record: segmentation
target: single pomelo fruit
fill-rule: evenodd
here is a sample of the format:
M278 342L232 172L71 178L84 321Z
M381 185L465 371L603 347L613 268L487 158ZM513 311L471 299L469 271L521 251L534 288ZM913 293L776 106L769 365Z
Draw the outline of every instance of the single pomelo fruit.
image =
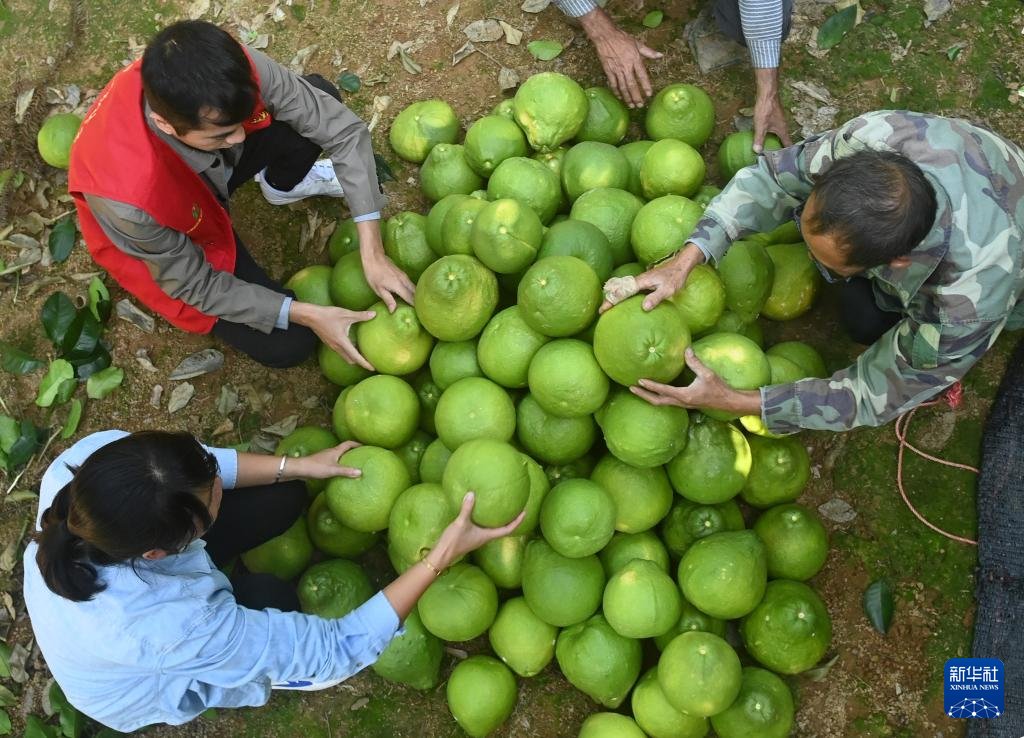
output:
M668 700L658 681L658 668L652 668L640 678L631 696L631 708L637 723L645 733L653 738L704 738L707 734L709 726L707 718L691 716L676 709Z
M592 713L583 723L577 738L648 738L634 720L624 715L607 712Z
M452 143L439 143L431 149L420 169L420 178L421 190L430 201L436 202L448 195L459 193L467 195L483 187L484 181L469 165L466 159L464 148L460 145Z
M605 581L603 569L599 560L595 555L578 558L565 557L554 550L545 540L535 540L528 544L523 570L523 594L532 611L545 622L557 627L565 627L582 622L596 612L601 603Z
M668 85L658 92L648 106L645 122L646 131L649 138L655 140L670 138L678 139L694 147L698 147L705 143L713 131L715 122L715 112L714 105L705 91L698 87L683 83Z
M575 145L566 153L561 169L562 184L570 201L574 201L585 192L598 188L612 188L625 189L629 180L629 162L615 146L594 141L585 141Z
M516 414L514 404L506 391L494 382L481 377L469 377L457 381L444 391L438 403L435 414L435 424L438 437L453 451L466 442L475 439L488 439L500 441L509 441L515 432Z
M535 615L523 597L516 597L505 602L500 608L496 618L488 633L490 643L496 655L518 675L526 678L534 676L542 671L554 657L555 645L558 629L546 623Z
M752 611L762 599L767 582L765 546L753 531L719 532L697 541L687 551L679 563L678 578L684 596L699 609L715 618L732 619L741 617Z
M748 320L727 308L713 328L706 333L737 333L751 340L760 347L763 347L764 341L763 330L760 323L756 318Z
M514 305L494 315L483 330L477 346L477 360L482 371L490 379L507 388L522 388L528 385L528 369L534 355L550 338L535 330L523 319L519 306Z
M470 126L465 136L464 145L467 160L471 168L482 177L489 177L501 162L508 158L528 156L529 151L526 139L520 127L508 118L491 115L479 119Z
M740 492L746 482L752 466L751 449L743 433L732 425L697 413L689 426L687 443L681 452L668 462L666 469L673 488L686 499L701 504L717 504L733 498Z
M736 699L728 708L711 719L712 726L719 738L748 738L753 735L762 738L785 738L790 735L794 722L794 702L789 688L782 679L766 670L747 666L743 671L740 691Z
M557 553L570 558L588 557L604 548L611 539L615 530L615 503L609 494L597 484L585 479L571 479L554 486L546 496L542 505L540 519L541 530L545 539Z
M359 238L356 224L352 218L342 220L338 223L328 242L329 257L332 265L336 263L343 255L359 250Z
M645 204L638 212L632 224L630 236L631 244L636 257L641 263L650 264L657 262L677 251L684 244L703 215L703 209L691 200L678 195L663 195ZM686 283L691 283L693 271Z
M419 422L419 400L414 390L402 379L388 375L373 375L352 386L344 404L344 418L346 425L356 439L363 443L389 448L396 448L405 444L412 438Z
M598 462L589 478L607 491L615 503L616 509L615 530L626 533L637 533L651 529L668 514L674 495L667 475L662 467L639 468L623 462L612 454L606 454Z
M681 601L681 614L678 623L663 635L655 637L655 644L659 651L663 651L675 637L684 633L694 631L711 633L724 639L726 635L726 622L709 616L699 610L684 598Z
M628 262L628 263L621 265L614 269L611 275L613 277L638 276L645 271L645 266L637 262Z
M419 469L422 458L429 444L434 440L433 436L422 430L417 430L411 440L394 451L402 459L410 473L410 479L412 484L420 483Z
M444 644L435 636L425 629L415 608L403 622L404 633L395 636L371 667L379 675L389 681L407 685L419 690L432 690L440 683L440 670L444 654Z
M806 377L825 378L829 376L824 361L819 352L808 344L798 341L789 341L776 344L767 349L766 354L770 357L774 356L787 359L797 365Z
M417 213L409 212L401 212L386 221L383 230L383 243L386 254L394 264L406 273L413 282L418 281L423 271L440 256L429 245L426 234L427 218Z
M712 200L721 193L722 189L712 185L703 185L692 198L693 200L706 209Z
M806 580L818 573L826 561L828 553L828 535L818 515L812 510L797 504L782 504L769 509L759 517L753 528L766 546L768 576L774 579Z
M420 483L407 488L396 499L390 512L388 526L388 556L396 572L403 573L429 553L446 527L454 518L449 508L447 495L441 486L435 483Z
M308 567L313 551L313 546L309 537L305 518L301 516L284 532L241 554L241 558L247 569L254 573L271 574L282 580L292 580Z
M524 518L516 530L516 536L527 536L535 531L539 523L540 512L545 498L551 487L551 483L543 467L532 458L524 454L530 481L530 491L525 510Z
M72 144L82 123L82 118L74 113L64 113L52 116L47 119L37 133L37 148L42 159L51 166L62 169L68 169Z
M522 319L537 332L550 337L567 337L582 331L593 321L602 298L601 285L594 271L582 260L569 256L551 256L537 262L527 270L518 286L517 299Z
M563 464L571 462L585 454L593 444L596 437L596 426L591 414L569 418L557 416L546 411L531 394L527 394L518 404L516 414L516 431L518 440L530 455L547 464Z
M445 197L433 205L427 215L426 232L427 243L438 256L450 253L445 247L442 232L445 219L449 211L457 204L469 199L468 195L457 193Z
M814 264L804 243L777 244L766 247L767 253L774 265L774 275L771 290L762 310L765 317L780 321L791 320L804 314L810 310L821 286L822 277Z
M684 320L692 335L698 335L713 328L720 319L725 308L725 289L717 272L709 264L698 264L691 271L683 288L675 293L670 299L682 315Z
M589 478L598 460L594 453L589 452L583 456L571 462L563 464L548 464L543 467L546 476L551 484L557 484L568 479Z
M798 437L767 438L754 435L747 438L751 453L751 468L741 492L742 499L752 506L764 509L778 504L795 501L805 489L810 477L810 456Z
M690 716L707 717L720 713L730 705L739 693L742 677L742 668L735 650L719 636L707 632L691 631L677 636L664 649L658 662L657 671L658 682L667 701L676 709Z
M431 352L429 361L430 373L434 382L442 391L446 389L457 381L469 377L480 377L482 373L477 361L477 342L473 340L467 341L447 342L442 341L437 343Z
M650 200L667 195L678 195L689 197L696 194L704 180L705 172L704 160L696 149L683 141L667 138L656 142L646 154L641 164L640 181L644 197Z
M604 404L609 390L609 381L599 365L589 344L575 339L558 339L545 344L535 354L528 371L528 381L531 395L544 410L559 417L570 418L589 416Z
M511 97L503 100L496 105L495 105L490 114L493 115L505 118L511 121L515 121L514 114L514 101Z
M364 603L372 596L374 591L365 573L359 565L346 559L333 559L312 565L304 572L297 585L297 593L302 612L328 619L341 618Z
M597 188L584 193L573 203L570 215L570 219L588 222L597 227L607 237L613 256L613 261L616 266L635 260L630 244L630 234L632 223L644 203L640 198L624 189L606 188Z
M624 701L640 673L642 650L640 641L619 635L608 623L604 616L597 614L582 622L564 629L558 636L556 647L556 659L561 670L571 684L608 708L616 708Z
M544 223L548 223L558 211L564 200L559 176L549 167L537 160L525 157L511 157L496 167L488 182L487 195L490 200L507 199L514 199L530 207Z
M655 406L625 390L619 390L612 393L608 402L595 416L602 431L608 449L615 457L632 466L644 468L657 467L666 463L684 448L687 440L688 416L686 409L673 406Z
M766 355L771 369L771 378L770 382L772 385L793 383L807 377L806 373L796 364L790 360L781 356L773 355L769 355L766 351Z
M357 325L356 332L359 350L379 373L400 376L411 374L421 368L427 361L434 344L434 337L423 328L413 307L399 300L395 312L390 312L382 301L370 307L375 314L373 318Z
M275 450L275 455L296 458L310 455L337 445L340 440L330 431L322 427L306 425L298 427L291 433L279 442ZM322 479L307 479L305 483L309 493L314 496L325 489L328 480Z
M458 512L467 493L476 493L472 515L473 522L484 527L500 527L510 522L522 512L529 497L530 481L524 456L508 443L487 439L478 439L465 442L454 451L445 468L442 483L448 496L449 506L453 514Z
M745 322L752 322L757 318L764 306L772 290L774 275L774 262L769 256L764 246L753 241L735 241L719 261L718 270L726 292L726 307L735 313Z
M626 157L630 165L630 177L626 189L633 194L639 197L643 197L643 192L640 180L640 168L644 157L654 142L649 140L641 140L624 144L618 148Z
M523 567L526 547L530 539L528 535L509 535L489 541L473 553L473 560L491 579L497 587L510 590L521 588Z
M450 712L462 729L472 738L482 738L490 734L505 722L513 712L517 698L517 687L515 679L508 667L490 656L474 655L457 664L449 678L446 691Z
M621 635L631 638L650 638L663 634L677 623L681 610L681 597L679 589L674 580L655 563L641 559L634 559L609 578L603 597L603 612L610 625Z
M361 476L355 478L335 477L329 482L325 492L327 504L332 514L343 524L357 531L369 533L387 529L392 508L400 494L411 486L407 467L393 451L373 446L360 446L347 451L338 462L361 470Z
M586 119L576 135L576 141L593 141L616 145L624 138L629 126L629 110L607 87L590 87L584 91L588 101L588 110Z
M735 501L731 500L716 504L698 504L680 497L676 499L670 511L663 521L660 530L663 541L668 551L676 558L681 558L695 541L723 531L739 531L746 528L742 513Z
M593 270L602 284L610 277L613 269L613 257L607 238L597 227L587 222L578 220L566 220L551 226L544 234L540 248L537 254L537 260L556 255L574 256L586 262Z
M610 577L634 560L641 560L649 561L667 573L669 569L669 558L667 550L656 533L651 531L630 534L617 532L609 543L599 554L606 576Z
M332 269L329 285L329 294L334 305L356 311L364 311L380 299L366 281L359 251L353 251L341 256Z
M425 451L420 464L420 478L422 483L433 483L440 484L443 478L443 472L452 453L439 438L430 443Z
M307 527L311 541L316 548L332 557L353 558L369 550L379 539L378 533L366 533L354 530L345 525L334 516L327 504L325 493L320 493L310 506L307 516Z
M699 360L732 388L738 390L756 390L769 384L771 380L771 369L765 354L756 343L742 335L726 333L714 333L699 339L693 343L692 349ZM737 415L719 410L703 410L707 415L722 420L734 419Z
M356 364L350 363L344 358L325 344L321 343L317 351L318 362L324 377L334 384L343 387L352 385L371 375L370 371Z
M333 304L331 300L329 286L332 272L331 267L324 265L314 265L303 268L291 276L284 284L284 288L293 291L297 300L323 306L329 306Z
M436 406L442 393L441 389L434 383L428 370L421 370L413 380L413 387L418 399L420 407L420 421L419 425L421 429L432 435L436 435L436 429L434 417L436 412Z
M457 642L470 640L483 634L491 626L497 613L498 603L497 591L493 583L477 566L461 563L452 566L440 574L419 599L418 610L423 623L430 632L443 640Z
M746 167L755 165L758 161L757 156L753 149L754 136L752 131L740 131L728 135L720 145L717 155L718 166L721 182L726 183L732 179L738 171ZM765 151L776 150L783 148L782 143L776 135L769 133L765 138L763 146Z
M396 117L389 132L389 140L393 149L401 158L414 163L422 163L436 144L453 144L458 140L459 123L455 113L446 101L434 99L416 102L403 109Z
M500 274L514 274L522 272L534 261L543 237L543 225L532 209L516 200L510 199L499 199L488 204L476 217L470 237L473 253L485 266Z
M473 255L472 240L472 234L475 223L480 214L487 206L487 202L477 198L461 195L463 199L454 203L446 212L441 227L440 236L441 242L440 253L444 255L460 254ZM446 200L454 196L449 195Z
M473 257L465 255L449 255L441 258L427 268L417 285L415 300L416 313L422 325L439 340L450 341L463 341L476 337L487 323L493 313L498 301L497 281L493 273Z
M538 151L550 151L574 137L587 119L588 99L582 88L567 76L552 71L533 75L521 85L514 98L513 109L516 122L525 132L531 146Z
M355 440L355 438L345 419L345 405L347 397L351 391L352 387L345 387L339 394L332 409L332 429L336 438L340 441Z
M678 376L685 365L685 351L690 342L690 334L679 311L669 303L662 303L649 311L643 309L644 295L635 295L614 306L599 317L594 335L594 353L601 367L609 377L621 385L632 386L643 378L661 382L670 382Z

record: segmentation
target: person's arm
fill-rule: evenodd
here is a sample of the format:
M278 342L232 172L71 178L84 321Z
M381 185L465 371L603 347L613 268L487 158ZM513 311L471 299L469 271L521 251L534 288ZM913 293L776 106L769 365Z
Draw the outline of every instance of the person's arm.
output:
M785 146L792 145L779 92L779 71L784 20L783 0L739 0L739 8L743 33L750 55L757 90L754 111L754 152L762 152L765 135L775 133Z
M284 465L279 478L277 473L281 468L282 456L241 452L237 453L235 480L235 487L247 487L271 484L277 481L289 481L299 479L328 479L338 476L357 478L362 473L357 469L338 464L342 454L362 444L354 441L346 441L336 446L304 457L284 457ZM225 480L225 489L230 487ZM211 449L216 452L221 450Z

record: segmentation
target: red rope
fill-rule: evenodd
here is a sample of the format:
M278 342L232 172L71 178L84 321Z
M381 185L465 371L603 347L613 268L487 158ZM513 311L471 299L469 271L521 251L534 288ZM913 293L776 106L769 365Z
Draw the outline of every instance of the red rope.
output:
M895 432L899 443L897 477L898 490L904 502L916 518L927 527L945 537L958 542L970 545L977 545L977 541L950 533L940 528L929 521L916 509L909 499L903 484L903 466L905 450L909 450L923 458L950 467L970 471L977 474L979 470L973 466L947 461L924 452L907 442L910 421L918 409L938 404L944 400L953 409L957 408L962 400L963 392L962 386L958 381L938 399L926 402L899 417L895 424Z

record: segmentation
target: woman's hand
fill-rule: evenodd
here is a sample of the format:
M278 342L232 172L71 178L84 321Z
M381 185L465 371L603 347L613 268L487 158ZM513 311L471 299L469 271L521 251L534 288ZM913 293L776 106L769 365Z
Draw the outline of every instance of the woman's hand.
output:
M384 302L389 312L394 313L398 298L410 305L414 303L415 287L410 278L389 259L383 248L379 220L366 220L356 224L359 241L359 248L363 270L367 282L376 295Z
M511 534L525 518L525 510L507 525L497 528L484 528L472 523L471 516L475 500L475 494L471 492L465 495L458 517L444 530L427 558L431 565L439 569L444 569L463 556L477 549L489 541Z
M747 391L735 390L699 360L691 348L687 348L685 355L686 363L697 377L687 387L678 387L641 378L637 386L629 387L632 393L654 405L672 405L685 408L708 408L746 415L761 415L760 393L756 391Z
M357 364L370 371L374 371L374 367L361 355L350 338L351 326L357 323L372 319L376 314L372 311L356 312L337 307L316 305L296 301L291 304L289 319L312 329L322 341L351 364Z
M351 478L357 478L361 476L361 471L357 468L344 466L339 463L341 457L350 450L363 445L356 441L346 441L338 445L304 457L298 457L289 461L289 465L294 462L299 467L296 471L298 476L307 479L329 479L340 476Z

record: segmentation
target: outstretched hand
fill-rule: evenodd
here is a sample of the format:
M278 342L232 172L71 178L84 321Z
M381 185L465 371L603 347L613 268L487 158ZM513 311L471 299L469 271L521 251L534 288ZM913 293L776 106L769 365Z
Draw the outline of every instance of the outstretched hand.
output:
M696 246L689 244L675 257L635 277L634 281L635 289L612 293L609 289L610 280L605 285L605 298L598 312L603 313L614 305L641 291L650 291L643 303L643 310L650 311L664 300L669 298L684 286L689 274L696 265L704 261L704 255Z
M415 294L415 286L408 276L400 269L385 255L375 253L371 255L364 254L362 260L364 273L368 284L374 292L385 304L390 314L397 308L397 298L410 305L414 304Z
M361 476L361 469L340 465L340 458L350 450L360 446L359 442L350 440L333 447L303 457L303 477L310 479L330 479L338 476L352 478L357 478Z
M579 19L594 45L612 91L631 108L642 107L654 92L645 65L645 60L662 58L662 54L652 49L617 27L604 10L598 8Z
M496 528L484 528L473 523L471 518L475 500L475 493L469 492L464 496L458 516L442 533L433 549L446 559L438 564L442 567L446 567L463 556L479 548L490 541L513 533L525 517L525 510L507 525Z
M743 414L760 414L760 394L756 391L742 391L733 389L717 374L702 363L691 348L687 348L685 355L686 364L697 377L686 387L678 387L641 378L637 386L629 387L632 393L654 405L672 405L684 408L708 408Z

